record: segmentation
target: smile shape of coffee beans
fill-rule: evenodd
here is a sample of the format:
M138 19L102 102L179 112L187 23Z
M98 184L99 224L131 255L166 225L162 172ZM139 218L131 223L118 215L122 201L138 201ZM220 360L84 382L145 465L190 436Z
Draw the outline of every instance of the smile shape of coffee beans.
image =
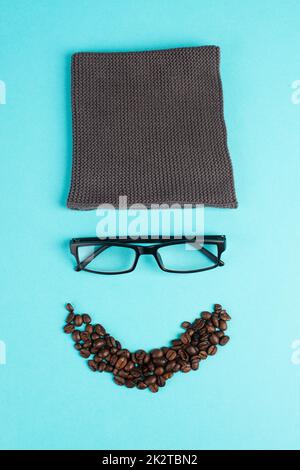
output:
M171 341L171 346L154 349L148 352L141 349L134 352L122 348L120 342L106 332L105 328L99 324L92 325L91 318L88 314L75 314L73 307L69 302L66 306L68 314L64 328L64 332L71 335L74 342L74 347L86 361L92 372L109 372L113 374L115 384L129 388L136 388L140 390L148 389L153 393L158 392L175 373L180 372L186 373L198 369L201 362L216 354L218 347L226 345L230 338L224 333L227 329L227 323L231 318L220 304L215 304L213 313L205 311L191 323L186 321L181 324L184 331L178 338Z

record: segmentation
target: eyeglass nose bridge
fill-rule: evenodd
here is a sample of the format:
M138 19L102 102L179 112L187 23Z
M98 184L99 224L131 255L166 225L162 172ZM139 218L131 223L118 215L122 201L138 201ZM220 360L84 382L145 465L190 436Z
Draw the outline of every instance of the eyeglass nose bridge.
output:
M153 246L138 246L135 248L137 248L139 255L153 255L154 253L154 251Z

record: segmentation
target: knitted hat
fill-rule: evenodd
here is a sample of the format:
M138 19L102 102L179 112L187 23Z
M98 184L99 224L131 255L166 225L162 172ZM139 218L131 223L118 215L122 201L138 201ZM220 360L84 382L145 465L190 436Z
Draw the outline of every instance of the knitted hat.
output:
M221 81L219 72L220 50L216 45L141 52L93 53L75 53L72 58L73 161L71 186L67 204L70 209L94 209L104 202L118 206L120 196L127 196L128 204L142 204L148 207L152 204L188 203L233 208L237 207L231 163L227 147Z

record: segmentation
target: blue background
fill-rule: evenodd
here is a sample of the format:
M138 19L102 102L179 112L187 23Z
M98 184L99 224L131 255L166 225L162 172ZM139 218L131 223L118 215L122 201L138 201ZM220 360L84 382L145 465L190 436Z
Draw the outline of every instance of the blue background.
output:
M7 365L0 365L0 447L6 449L163 449L223 449L300 448L300 413L299 402L300 366L292 363L292 341L300 337L298 240L299 236L299 189L300 107L291 102L291 83L300 78L300 5L298 1L260 0L178 0L42 1L0 0L1 79L7 84L7 103L0 106L1 156L0 191L1 229L0 339L7 344ZM202 45L215 44L221 47L225 112L239 204L238 210L205 209L205 233L225 233L229 239L224 268L201 274L185 275L164 274L150 259L142 259L135 272L129 275L108 277L74 272L67 241L73 236L94 236L98 219L95 212L77 212L66 209L71 163L70 55L78 51L122 51ZM158 395L114 386L110 374L92 374L72 347L70 338L62 333L65 301L72 301L79 311L87 311L130 349L141 347L149 348L165 344L178 333L181 321L192 319L203 309L209 309L214 302L223 303L234 318L230 326L231 342L214 357L202 364L198 373L177 374Z

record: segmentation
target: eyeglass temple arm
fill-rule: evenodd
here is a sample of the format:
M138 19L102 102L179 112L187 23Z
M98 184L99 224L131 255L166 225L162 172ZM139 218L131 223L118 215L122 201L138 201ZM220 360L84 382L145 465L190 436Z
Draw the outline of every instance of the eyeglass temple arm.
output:
M210 252L210 251L203 247L200 247L199 250L200 251L204 253L207 257L213 261L218 263L219 266L224 266L224 262L223 261L218 259L219 258Z
M81 262L79 262L77 267L76 268L77 271L79 271L83 269L94 259L101 253L109 247L107 246L101 246L98 248Z

